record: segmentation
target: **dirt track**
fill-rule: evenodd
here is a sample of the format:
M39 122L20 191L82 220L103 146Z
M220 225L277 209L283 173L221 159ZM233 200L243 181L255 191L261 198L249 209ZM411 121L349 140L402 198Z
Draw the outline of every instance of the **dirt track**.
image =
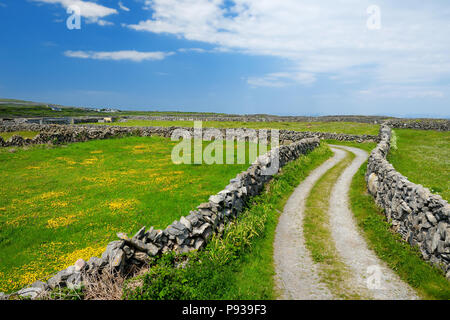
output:
M352 178L360 167L367 159L367 152L360 149L341 146L332 146L334 156L312 172L295 190L286 204L277 226L274 245L274 258L276 275L275 280L280 299L311 300L336 299L324 283L322 283L318 272L318 267L313 261L306 247L303 232L303 219L306 201L312 188L320 178L324 174L344 158L347 152L352 152L357 156L335 182L330 198L330 204L329 212L331 233L340 259L352 273L347 285L360 295L372 299L418 299L416 293L379 259L368 247L363 236L359 232L349 205L348 194Z

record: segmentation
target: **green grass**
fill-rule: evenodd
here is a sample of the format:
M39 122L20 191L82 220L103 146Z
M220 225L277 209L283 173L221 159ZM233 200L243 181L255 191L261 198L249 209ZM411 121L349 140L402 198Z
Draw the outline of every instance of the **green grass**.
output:
M351 122L250 122L228 121L203 121L202 125L205 128L209 127L220 128L241 128L264 129L268 128L300 131L329 132L343 133L360 135L365 134L377 135L379 130L379 125ZM145 120L131 120L124 122L118 122L107 124L108 125L131 126L155 126L168 127L172 126L193 127L193 121L167 121ZM99 125L104 125L103 123Z
M351 275L347 266L343 263L338 254L331 234L328 211L330 205L329 200L329 196L336 181L345 168L351 163L355 156L351 153L346 152L346 157L323 175L317 182L312 189L306 201L305 214L303 224L305 243L309 251L314 262L318 264L320 277L334 295L342 299L360 299L361 297L351 288L347 284Z
M317 167L332 155L331 149L323 145L310 153L286 165L278 175L269 183L265 193L254 198L250 206L235 223L231 224L229 228L221 238L215 238L208 245L205 250L188 254L190 258L189 262L185 268L173 268L174 261L179 261L181 257L170 254L164 257L153 266L147 274L129 282L134 285L140 282L138 288L125 290L125 297L129 299L265 299L273 299L277 297L274 288L273 241L278 218L289 196L301 181L305 179L312 170Z
M12 136L16 135L20 136L24 138L33 138L40 132L28 131L15 131L13 132L0 132L0 137L2 137L5 141L12 137Z
M248 168L249 164L229 165L174 165L171 160L172 147L177 143L161 137L128 137L119 139L97 140L54 147L34 146L27 150L19 147L13 154L4 148L0 150L0 237L0 291L11 291L72 264L79 258L87 258L100 255L108 242L115 239L116 232L135 232L143 225L163 228L208 199L209 195L214 194L223 189L236 174Z
M388 157L388 161L395 167L395 169L405 176L413 183L421 184L425 187L429 188L431 192L441 195L443 199L450 201L450 132L445 132L403 129L395 129L397 150L392 149Z
M255 239L250 252L242 257L238 270L234 273L232 278L236 288L230 288L228 296L231 299L272 299L276 297L276 293L273 291L275 286L273 278L274 274L273 247L276 227L278 223L278 218L284 207L289 197L297 186L309 175L309 173L320 165L326 160L332 156L331 150L323 145L308 155L297 160L283 168L283 173L270 184L269 193L265 195L259 200L261 202L255 202L256 206L253 210L258 210L258 207L266 207L269 212L264 231L261 237ZM252 207L248 212L252 213Z
M366 171L367 163L364 163L354 177L351 186L350 194L351 208L370 248L375 251L378 256L387 263L389 267L393 270L406 282L413 287L420 296L425 299L437 299L450 300L450 282L445 279L445 277L441 271L431 266L423 260L417 248L412 248L409 244L402 240L399 234L391 230L391 226L375 204L372 196L367 193L366 184L364 177Z

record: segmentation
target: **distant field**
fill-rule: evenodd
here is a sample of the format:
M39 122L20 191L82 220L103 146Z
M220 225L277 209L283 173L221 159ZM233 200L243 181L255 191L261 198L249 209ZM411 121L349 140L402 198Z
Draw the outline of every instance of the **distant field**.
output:
M13 99L0 98L0 103L4 103L8 102L15 103L28 103L28 102L23 100Z
M27 138L34 138L38 133L39 132L29 131L16 131L14 132L0 132L0 138L1 136L4 140L8 140L11 137L15 135L22 136L20 137Z
M201 113L195 112L147 111L131 111L109 112L99 112L76 107L64 107L59 111L54 111L46 105L40 104L20 104L21 101L10 100L6 99L0 99L0 117L66 117L89 116L105 117L110 116L118 117L123 116L175 116L200 115L224 115L219 113Z
M244 128L262 129L267 128L282 129L300 131L333 132L339 133L356 134L363 134L378 135L379 125L351 122L249 122L227 121L203 121L203 127L226 128ZM193 121L164 121L142 120L132 120L125 122L106 123L109 125L130 126L156 126L167 127L172 126L193 127Z
M61 111L53 111L51 108L44 105L28 105L6 104L0 104L0 117L54 117L77 116L97 116L102 115L101 113L92 111L82 110L78 108L66 108Z
M119 139L97 140L54 147L35 146L28 150L19 149L13 154L5 148L0 150L0 234L0 291L11 291L73 264L77 259L100 255L108 242L114 240L117 232L135 233L142 225L163 228L208 199L210 195L222 190L235 175L247 168L249 164L231 165L174 165L171 160L172 147L177 143L158 137L129 137Z
M398 171L407 177L411 181L428 188L434 193L440 194L445 200L450 201L450 132L425 131L421 130L401 129L394 129L397 137L397 150L392 149L388 159Z

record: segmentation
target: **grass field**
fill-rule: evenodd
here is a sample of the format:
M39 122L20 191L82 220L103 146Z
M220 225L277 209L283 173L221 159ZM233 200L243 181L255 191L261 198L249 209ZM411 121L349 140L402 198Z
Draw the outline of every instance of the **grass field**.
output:
M54 111L49 107L45 105L31 105L23 104L25 105L15 104L5 104L1 103L0 106L0 116L5 117L54 117L77 116L104 116L108 115L100 112L91 111L85 110L78 108L65 108L60 111Z
M443 199L450 201L450 132L442 132L427 130L396 129L392 131L396 137L388 156L388 160L395 168L399 172L405 176L412 182L417 184L421 184L425 187L429 188L432 193L441 195ZM330 140L325 140L329 143L340 144L361 148L369 152L376 146L374 143L367 143L357 144L350 142L347 143Z
M29 131L16 131L12 132L0 132L0 137L2 137L5 141L12 137L12 136L16 135L20 136L24 138L34 138L38 133L39 132Z
M231 225L223 237L213 239L203 251L190 253L190 260L185 268L174 268L173 263L176 258L170 254L165 257L150 269L145 275L131 281L141 282L141 286L130 285L131 289L125 291L125 298L132 299L149 299L153 300L166 299L224 299L229 300L240 299L247 300L274 299L278 296L274 289L273 241L278 218L288 198L298 184L307 177L309 173L332 155L331 151L325 144L306 155L286 165L282 170L268 185L265 193L252 199L251 205L240 217L237 222Z
M0 291L8 292L21 287L37 279L45 277L74 263L77 259L100 255L108 242L115 239L115 234L120 231L132 233L144 225L163 228L208 199L210 195L222 190L236 174L247 168L249 164L231 165L176 165L171 162L171 149L176 143L160 137L131 137L119 139L96 140L50 148L46 146L35 146L28 150L18 149L12 154L6 148L0 151L0 220Z
M110 116L116 117L121 116L162 116L160 115L169 116L178 116L213 115L224 115L220 113L210 113L170 111L136 111L122 110L118 112L105 112L76 107L61 107L61 111L55 111L45 104L41 103L37 103L11 99L0 99L0 117L67 117L90 116L95 116L99 117Z
M269 128L302 131L331 132L353 134L365 134L378 135L379 125L351 122L250 122L228 121L203 121L202 124L204 128L210 127L219 128L241 128L264 129ZM193 121L164 121L142 120L131 120L124 122L107 123L107 125L130 126L155 126L168 127L172 126L193 127ZM105 125L103 123L99 125Z
M410 181L424 186L428 188L434 193L441 195L445 200L450 201L450 132L425 131L421 130L401 129L395 129L397 149L392 148L388 157L389 162L392 163L396 170L407 177Z

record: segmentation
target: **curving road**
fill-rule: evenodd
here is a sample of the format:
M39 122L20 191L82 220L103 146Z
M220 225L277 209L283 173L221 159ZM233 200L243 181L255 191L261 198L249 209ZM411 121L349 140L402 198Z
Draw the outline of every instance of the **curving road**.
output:
M274 245L275 279L277 290L281 299L309 300L336 299L324 283L322 283L318 272L319 267L314 263L306 247L303 232L303 219L305 208L305 204L311 190L319 178L344 158L347 152L352 152L357 156L342 173L334 185L330 198L331 205L329 209L330 225L332 237L341 260L346 264L352 275L348 285L362 296L374 299L418 299L417 294L391 270L369 249L363 236L360 234L349 205L348 193L352 179L362 164L367 160L368 153L360 149L341 146L332 146L334 156L312 172L295 190L287 202L279 220L276 232Z
M331 299L333 298L327 287L321 283L317 271L317 267L314 263L306 247L303 235L303 219L306 200L311 190L320 177L345 157L345 151L336 150L333 157L324 162L321 166L315 169L295 190L288 200L280 217L276 230L274 245L274 260L276 268L276 285L282 299L292 299L296 300L311 299Z

